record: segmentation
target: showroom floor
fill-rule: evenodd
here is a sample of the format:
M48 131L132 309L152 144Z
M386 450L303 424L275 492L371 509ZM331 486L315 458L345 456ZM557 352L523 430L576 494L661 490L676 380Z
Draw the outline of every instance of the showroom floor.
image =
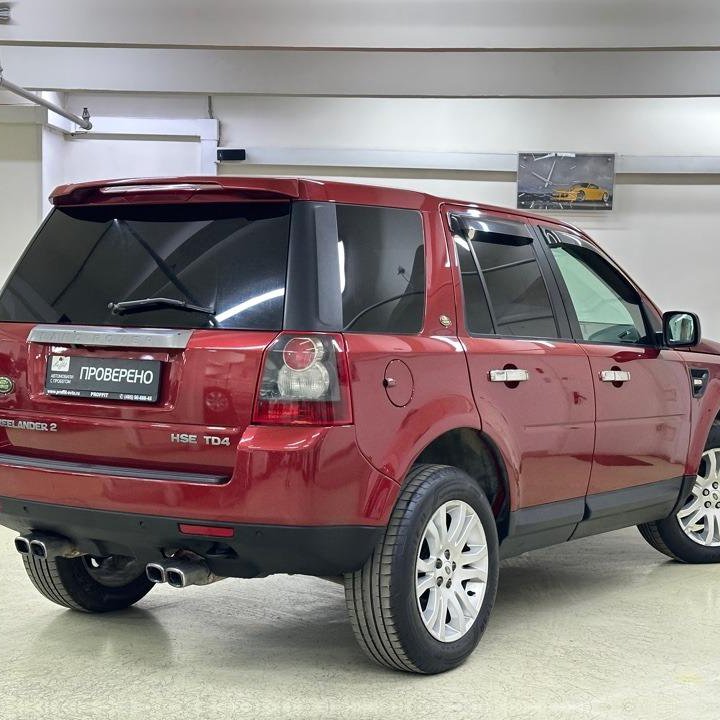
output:
M314 578L280 576L256 581L227 581L208 587L178 591L163 587L155 590L135 608L113 616L89 616L59 609L38 596L25 576L20 559L12 550L13 533L0 527L0 659L0 719L8 720L124 718L278 718L431 717L554 718L647 718L708 717L707 708L720 700L720 567L682 566L668 561L645 544L634 528L530 554L503 563L497 604L487 632L478 650L462 668L441 677L416 677L385 671L368 663L355 644L346 616L341 587Z

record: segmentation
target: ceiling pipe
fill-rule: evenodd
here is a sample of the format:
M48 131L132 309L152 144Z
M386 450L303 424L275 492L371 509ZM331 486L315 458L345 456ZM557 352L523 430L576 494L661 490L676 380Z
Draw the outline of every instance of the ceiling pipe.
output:
M85 130L91 130L90 114L87 108L83 109L82 117L69 112L59 105L40 96L8 80L4 77L2 68L0 66L0 87L5 89L14 94L32 102L45 107L55 113L75 123L81 128Z

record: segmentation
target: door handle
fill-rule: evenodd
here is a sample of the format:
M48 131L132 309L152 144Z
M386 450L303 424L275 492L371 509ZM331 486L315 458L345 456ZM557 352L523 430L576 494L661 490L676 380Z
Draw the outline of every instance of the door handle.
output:
M600 378L602 382L619 383L630 381L631 375L629 371L613 370L602 370L600 373Z
M492 382L501 382L505 383L514 382L523 382L529 380L529 374L527 370L512 368L510 369L504 369L490 370L489 375L489 380Z

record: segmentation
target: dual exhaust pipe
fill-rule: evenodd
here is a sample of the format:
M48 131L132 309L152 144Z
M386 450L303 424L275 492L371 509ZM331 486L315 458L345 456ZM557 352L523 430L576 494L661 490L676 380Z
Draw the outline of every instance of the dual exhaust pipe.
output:
M44 560L52 559L57 557L70 558L78 557L83 555L73 544L70 540L59 536L49 535L38 533L33 533L29 535L16 537L14 541L15 548L21 555L34 557Z
M216 582L225 578L214 575L205 562L200 557L189 554L183 554L176 558L150 563L146 567L146 576L152 582L158 584L165 583L175 588L183 588L195 585L201 586Z
M191 553L183 552L172 558L147 564L145 572L150 581L157 584L165 583L175 588L184 588L194 585L203 586L225 579L213 573L202 558ZM39 533L17 536L14 541L15 548L21 555L45 560L57 558L74 558L83 555L68 538Z

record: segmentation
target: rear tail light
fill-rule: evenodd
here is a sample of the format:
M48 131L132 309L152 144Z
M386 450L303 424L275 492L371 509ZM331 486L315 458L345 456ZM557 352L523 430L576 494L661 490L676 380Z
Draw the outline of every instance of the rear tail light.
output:
M352 423L352 415L347 360L342 336L337 334L318 334L282 333L267 349L264 357L262 373L252 421L257 424L275 424L340 425Z

